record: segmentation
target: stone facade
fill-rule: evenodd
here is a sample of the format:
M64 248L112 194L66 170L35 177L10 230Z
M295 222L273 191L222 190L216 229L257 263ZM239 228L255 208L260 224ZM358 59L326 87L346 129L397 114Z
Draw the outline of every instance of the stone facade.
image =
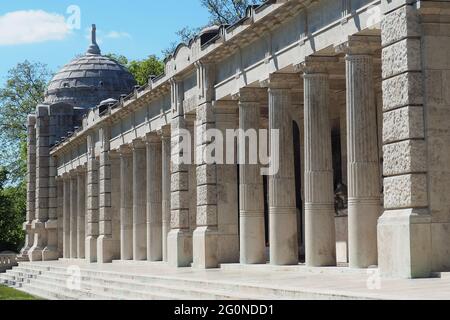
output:
M123 80L120 92L108 93L110 100L104 102L105 95L83 97L83 90L67 87L49 93L49 99L28 117L28 181L26 241L22 254L31 260L84 259L93 263L110 263L115 260L162 261L174 267L216 268L225 263L291 265L305 262L310 267L345 265L354 268L379 267L382 276L407 278L428 277L435 272L450 271L450 195L446 192L450 177L450 97L448 88L450 84L450 3L441 1L397 0L359 1L337 0L276 0L248 9L246 18L234 25L206 29L188 44L181 44L165 62L165 73L133 91L133 82L124 70L115 65L112 77ZM267 129L279 135L256 136L256 146L239 139L225 148L224 155L232 159L224 163L205 161L204 156L213 147L225 143L209 132L227 136L228 131L237 129L249 136L252 130ZM268 142L269 154L279 153L278 170L266 176L260 175L268 163L237 163L252 149L264 154L261 142ZM103 61L93 33L93 42L81 64L87 59ZM99 82L109 83L109 76Z

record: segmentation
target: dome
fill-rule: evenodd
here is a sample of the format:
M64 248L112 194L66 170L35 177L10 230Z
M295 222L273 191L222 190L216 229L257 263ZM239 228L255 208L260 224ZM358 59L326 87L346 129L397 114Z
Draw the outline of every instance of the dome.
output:
M128 70L113 59L101 55L101 51L96 42L96 28L93 24L92 33L92 42L87 51L86 54L73 60L62 68L53 78L50 82L45 94L45 103L51 104L63 102L68 103L77 108L81 108L85 109L94 107L102 101L110 98L119 99L122 94L129 94L133 89L136 84L134 77Z

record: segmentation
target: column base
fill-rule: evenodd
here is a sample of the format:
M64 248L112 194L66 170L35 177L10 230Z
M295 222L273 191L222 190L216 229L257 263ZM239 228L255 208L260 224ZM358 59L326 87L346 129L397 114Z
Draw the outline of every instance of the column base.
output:
M119 259L119 255L118 253L120 249L119 247L119 243L117 240L113 240L111 237L105 236L99 236L97 240L97 262L102 264L103 263L110 263L114 260L115 260Z
M296 265L299 263L298 250L297 219L296 208L270 208L269 220L270 232L270 264L275 265Z
M266 264L266 254L264 220L264 213L260 216L249 216L249 214L245 212L240 212L240 264Z
M28 222L25 222L23 225L23 229L26 233L25 238L25 242L24 246L21 250L19 256L21 258L26 258L28 261L28 253L32 246L33 246L34 238L34 233L32 229L32 224Z
M336 241L335 232L334 209L333 204L312 204L305 204L305 219L306 225L305 229L306 233L305 238L305 250L306 266L311 267L321 267L336 266Z
M31 227L34 232L34 243L33 245L28 252L28 257L30 262L44 261L43 260L43 258L42 253L44 249L44 245L46 242L47 235L46 234L45 224L43 222L37 221L33 221L32 223L32 227Z
M188 231L183 230L179 229L174 229L169 232L168 237L168 261L169 265L176 267L190 267L193 260L192 253L192 234Z
M377 222L380 216L381 208L379 199L349 199L348 208L349 256L349 268L367 268L378 265L377 232Z
M90 236L86 238L85 249L85 258L88 263L93 263L97 262L97 237Z
M431 276L431 256L432 252L431 247L431 217L427 210L405 209L399 210L386 211L378 222L378 235L379 269L382 277L409 278L426 278Z
M203 269L218 268L219 264L218 261L218 233L217 228L214 228L205 226L201 226L196 229L193 234L193 267Z

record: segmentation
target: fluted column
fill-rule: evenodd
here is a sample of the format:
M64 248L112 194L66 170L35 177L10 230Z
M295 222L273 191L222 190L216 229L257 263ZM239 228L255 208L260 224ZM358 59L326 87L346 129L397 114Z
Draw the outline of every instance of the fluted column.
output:
M259 164L250 164L247 160L244 165L242 162L239 167L240 179L239 194L240 210L239 215L240 219L240 262L243 264L266 264L265 243L264 195L263 178L261 174L261 169ZM264 89L257 89L245 88L240 90L239 99L239 129L244 131L244 136L257 137L255 143L259 140L258 136L260 127L260 110L259 91ZM239 149L244 152L250 158L249 153L253 146L249 145L253 142L247 140L241 137L238 143L246 145L240 145Z
M127 146L122 146L120 149L120 165L121 205L121 210L120 214L121 220L121 260L133 260L133 161L132 150Z
M162 252L162 180L162 158L161 137L156 134L148 134L146 138L146 163L147 175L146 179L147 185L147 193L146 197L147 201L147 261L161 261L163 257Z
M279 134L279 139L270 138L270 145L271 155L273 159L275 149L279 151L279 162L278 170L269 176L269 210L270 262L274 265L290 265L298 263L298 247L297 218L295 186L294 148L293 143L291 105L291 90L292 87L288 81L293 75L276 74L271 76L271 81L269 85L269 128L271 136L273 131L277 130Z
M77 205L78 209L77 222L77 254L79 259L85 259L85 232L86 226L85 222L86 210L86 200L85 196L86 186L86 182L85 177L86 173L84 168L79 168L77 174Z
M377 264L377 221L381 213L380 200L379 163L376 108L374 95L373 66L373 58L371 54L363 49L354 50L349 46L346 57L347 103L347 114L348 164L348 194L349 248L349 266L356 268L364 268Z
M99 212L98 214L99 202L98 172L99 164L95 156L95 144L94 135L90 134L87 139L88 154L87 171L87 215L86 219L87 224L86 235L85 254L87 262L97 262L97 240L99 232Z
M70 259L78 259L77 243L78 245L77 238L77 233L78 211L78 198L77 194L78 190L78 185L77 174L74 172L72 172L70 178Z
M171 147L170 128L163 128L162 133L162 197L162 239L163 261L168 262L168 247L167 240L168 234L170 230L170 213L171 181L170 156L171 158Z
M63 258L68 259L70 258L70 210L71 212L70 205L70 176L66 173L63 177Z
M141 140L135 140L132 145L133 151L133 260L147 260L147 201L146 182L146 148L145 143Z
M26 221L23 225L23 229L25 232L25 243L23 248L21 251L21 256L27 257L28 252L33 245L34 239L34 232L32 228L32 223L35 218L35 206L36 202L35 198L36 190L36 121L36 115L29 115L27 119L27 198Z
M306 266L331 266L336 264L336 252L334 212L333 174L332 161L331 134L329 115L329 88L329 75L322 69L307 63L304 75L304 108L305 150L305 241Z
M61 258L63 257L63 252L64 248L63 244L64 240L63 241L64 234L63 230L64 220L64 184L63 177L59 176L57 180L57 236L58 257Z

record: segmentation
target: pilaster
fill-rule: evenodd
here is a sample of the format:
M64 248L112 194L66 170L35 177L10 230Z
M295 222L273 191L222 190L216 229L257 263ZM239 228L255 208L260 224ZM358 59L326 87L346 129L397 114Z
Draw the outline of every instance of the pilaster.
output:
M95 133L89 133L87 140L87 158L87 218L86 241L85 250L86 262L97 262L97 240L99 233L99 181L98 172L99 164L95 154Z
M133 177L133 158L132 149L127 144L120 147L120 171L121 205L120 203L121 210L120 214L121 226L121 240L120 244L121 260L133 260Z

